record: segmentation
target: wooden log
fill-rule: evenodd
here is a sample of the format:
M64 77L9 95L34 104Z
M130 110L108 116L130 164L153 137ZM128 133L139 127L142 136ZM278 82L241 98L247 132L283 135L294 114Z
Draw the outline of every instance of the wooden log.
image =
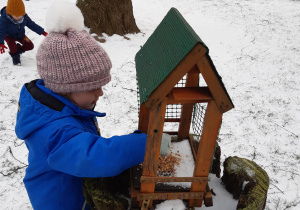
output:
M237 206L237 209L240 210L247 209L260 210L264 209L266 202L267 194L269 186L269 178L267 172L258 165L253 161L235 156L226 158L224 162L224 172L222 177L222 181L225 185L227 190L232 193L234 198L239 199Z

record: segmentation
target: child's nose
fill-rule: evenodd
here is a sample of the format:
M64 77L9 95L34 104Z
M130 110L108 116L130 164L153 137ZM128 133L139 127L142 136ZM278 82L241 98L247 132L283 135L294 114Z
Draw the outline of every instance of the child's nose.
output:
M96 93L98 97L102 96L104 94L102 88L98 88L100 89L97 89Z

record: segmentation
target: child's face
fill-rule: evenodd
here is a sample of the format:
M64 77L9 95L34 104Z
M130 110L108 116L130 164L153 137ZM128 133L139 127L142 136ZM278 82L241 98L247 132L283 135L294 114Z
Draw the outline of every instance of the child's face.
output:
M103 95L103 91L102 88L99 88L94 90L88 91L84 91L68 93L67 96L71 102L83 109L93 109L96 104L99 98L99 97Z
M12 15L12 18L17 21L21 19L23 16L18 16Z

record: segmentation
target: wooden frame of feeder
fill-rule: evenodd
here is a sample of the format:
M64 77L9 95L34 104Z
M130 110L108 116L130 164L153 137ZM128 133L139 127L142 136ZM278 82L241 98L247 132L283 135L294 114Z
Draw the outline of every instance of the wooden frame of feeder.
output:
M208 48L201 43L197 42L188 53L156 88L140 106L139 123L139 129L148 135L147 140L145 157L142 170L142 175L140 178L140 190L135 189L131 184L131 195L132 207L138 207L142 209L147 209L151 207L154 200L164 200L177 199L188 200L189 207L200 207L203 201L211 201L212 197L208 189L208 177L216 143L222 119L222 114L234 107L232 102L208 54ZM158 164L162 134L163 132L173 135L177 135L177 140L189 139L195 162L193 177L157 177ZM193 108L195 103L205 103L207 104L201 137L197 151L193 147L193 137L189 134L192 118ZM155 185L159 182L191 182L191 187L189 192L175 192L171 190L160 192L155 192ZM181 114L180 118L165 119L165 113L168 104L182 104ZM178 132L167 132L163 131L164 122L179 122L179 127ZM174 87L186 74L186 87ZM198 87L200 73L208 86L205 87ZM178 15L178 10L174 10Z

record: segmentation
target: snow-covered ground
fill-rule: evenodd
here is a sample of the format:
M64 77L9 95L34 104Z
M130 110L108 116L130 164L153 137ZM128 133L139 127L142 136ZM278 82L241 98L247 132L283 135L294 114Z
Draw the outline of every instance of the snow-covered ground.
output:
M146 41L171 7L176 7L210 49L210 55L233 101L235 108L224 114L220 138L220 145L222 149L222 162L226 157L235 155L253 160L269 173L270 183L266 209L271 210L295 210L300 209L300 144L299 140L300 130L300 100L299 96L300 84L300 1L284 0L191 0L187 1L179 0L133 0L134 15L138 26L143 33L126 35L129 40L117 35L109 37L105 36L106 42L101 44L108 53L113 63L112 74L112 82L104 87L105 94L95 109L107 112L107 117L99 119L102 136L120 135L131 132L136 129L138 121L134 56L139 49ZM32 209L22 181L27 161L27 150L23 142L16 138L14 131L18 97L22 84L38 77L35 60L36 49L44 38L27 29L26 35L36 44L34 50L21 55L22 66L14 66L8 53L0 54L0 109L1 113L0 122L0 208L6 210ZM46 10L53 0L32 0L25 1L26 11L35 22L44 27ZM161 210L184 209L182 202L178 201L167 201L156 207ZM231 199L230 195L223 190L219 180L211 179L216 185L213 190L220 196L229 196L223 203ZM215 206L207 209L234 209L224 205L218 207L217 201ZM0 8L6 5L6 1L2 0L0 4Z

